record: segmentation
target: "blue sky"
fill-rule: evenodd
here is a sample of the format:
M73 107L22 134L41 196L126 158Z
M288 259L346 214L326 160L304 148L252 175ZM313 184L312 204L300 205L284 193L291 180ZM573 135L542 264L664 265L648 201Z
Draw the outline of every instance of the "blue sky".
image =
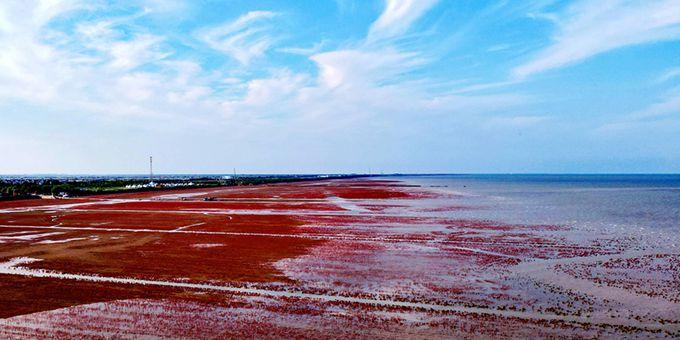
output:
M680 172L680 2L676 0L529 1L435 0L271 0L19 1L0 1L0 127L1 173L145 173L148 155L153 154L157 173L229 173L234 168L244 173L406 172Z

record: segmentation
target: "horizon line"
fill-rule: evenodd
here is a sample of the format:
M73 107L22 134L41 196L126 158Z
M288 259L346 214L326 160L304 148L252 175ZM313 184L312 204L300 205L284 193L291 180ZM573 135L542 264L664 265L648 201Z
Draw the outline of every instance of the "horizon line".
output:
M680 175L680 172L399 172L377 173L342 172L334 173L330 172L308 173L230 173L226 172L224 173L155 173L154 176L240 176L445 176L468 175ZM0 177L21 176L125 176L146 177L150 174L138 173L10 173L6 174L0 174Z

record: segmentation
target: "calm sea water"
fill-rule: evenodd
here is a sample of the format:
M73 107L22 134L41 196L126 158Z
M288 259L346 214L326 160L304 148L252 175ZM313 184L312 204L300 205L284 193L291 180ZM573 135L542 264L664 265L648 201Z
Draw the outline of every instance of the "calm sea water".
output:
M638 230L643 233L661 233L674 238L680 235L680 175L437 175L435 176L404 176L399 179L429 187L462 194L462 198L454 200L456 204L466 205L474 209L452 213L458 217L464 217L495 220L512 223L545 224L557 224L588 228L596 228Z

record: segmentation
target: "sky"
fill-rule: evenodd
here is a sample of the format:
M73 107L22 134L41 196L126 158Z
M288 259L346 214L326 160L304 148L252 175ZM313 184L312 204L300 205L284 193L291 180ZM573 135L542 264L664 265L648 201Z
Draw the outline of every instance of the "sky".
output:
M113 174L146 173L150 154L154 156L155 173L283 173L633 173L680 173L680 0L519 1L495 0L143 0L135 1L5 0L0 5L0 174Z

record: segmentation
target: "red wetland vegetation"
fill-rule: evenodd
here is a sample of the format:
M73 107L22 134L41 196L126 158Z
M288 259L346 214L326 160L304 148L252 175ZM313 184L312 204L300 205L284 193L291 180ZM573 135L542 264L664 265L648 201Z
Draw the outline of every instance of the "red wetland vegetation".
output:
M628 239L552 225L523 225L449 217L449 213L474 208L460 205L456 195L394 180L344 179L256 186L197 189L95 196L75 199L52 199L0 202L0 338L162 337L409 338L475 337L483 338L552 337L680 337L680 260L677 253L636 244Z

